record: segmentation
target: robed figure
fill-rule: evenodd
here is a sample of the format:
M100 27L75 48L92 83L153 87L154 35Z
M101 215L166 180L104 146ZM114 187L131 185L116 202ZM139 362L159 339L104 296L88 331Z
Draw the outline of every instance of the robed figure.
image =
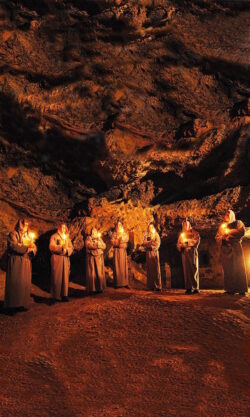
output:
M143 242L143 246L146 250L146 257L147 279L147 289L151 290L160 291L162 287L161 278L161 274L159 256L159 249L161 242L160 237L152 222L148 226L147 231L144 235Z
M179 236L177 244L177 248L181 253L184 277L185 286L187 294L195 293L199 293L199 267L198 252L198 248L200 241L200 236L198 232L193 228L188 220L185 220L182 224L182 231Z
M125 231L121 222L122 221L118 221L116 225L115 229L111 237L111 243L113 247L113 271L114 285L116 288L123 287L129 287L128 269L127 250L128 243L129 239L129 235Z
M68 229L66 225L62 224L58 229L57 232L52 235L50 239L49 247L51 254L51 302L60 301L69 301L68 296L69 279L70 271L70 257L73 252L73 246L70 238Z
M17 223L14 231L9 234L8 241L8 260L6 278L6 282L4 307L13 311L18 308L28 309L30 301L31 285L32 271L31 258L36 254L37 250L34 240L29 230L29 222L24 219L20 219Z
M241 242L245 234L245 227L243 222L235 219L235 214L232 210L228 210L225 214L224 219L224 223L221 224L216 235L216 240L221 250L221 260L224 272L224 287L226 292L231 294L238 293L244 295L248 291L248 287L246 271L243 252Z
M86 250L86 287L88 293L103 292L106 286L106 282L104 264L104 257L103 253L106 248L106 245L103 240L99 231L94 227L91 232L91 234L87 237L85 242Z

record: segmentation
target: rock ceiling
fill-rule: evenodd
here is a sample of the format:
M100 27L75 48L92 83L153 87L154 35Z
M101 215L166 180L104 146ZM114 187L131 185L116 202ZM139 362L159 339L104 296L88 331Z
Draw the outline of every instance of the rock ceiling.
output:
M0 202L0 224L1 242L19 215L30 216L41 231L48 230L63 219L79 224L81 217L90 214L95 218L95 206L101 223L106 221L100 217L105 211L107 219L114 209L120 212L128 204L144 211L145 223L148 219L147 210L151 211L163 229L166 222L166 212L172 224L187 213L202 225L206 219L216 222L225 209L232 206L246 222L249 218L249 60L248 29L250 7L248 1L152 1L106 0L76 1L0 1Z

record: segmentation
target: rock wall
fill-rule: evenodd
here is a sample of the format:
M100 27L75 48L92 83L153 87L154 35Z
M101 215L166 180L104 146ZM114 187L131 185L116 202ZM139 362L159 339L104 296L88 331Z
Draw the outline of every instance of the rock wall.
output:
M106 238L117 217L121 217L130 231L131 249L135 257L140 245L142 234L149 220L154 219L164 241L171 243L175 241L183 217L189 215L205 239L211 239L225 210L231 206L248 226L249 224L249 142L248 25L250 10L249 1L201 0L180 1L152 0L98 0L84 1L42 0L36 3L30 0L10 1L1 0L0 8L0 254L5 252L7 235L19 216L27 216L41 235L41 259L43 259L49 234L62 220L68 223L78 252L82 252L83 236L94 221L99 224Z

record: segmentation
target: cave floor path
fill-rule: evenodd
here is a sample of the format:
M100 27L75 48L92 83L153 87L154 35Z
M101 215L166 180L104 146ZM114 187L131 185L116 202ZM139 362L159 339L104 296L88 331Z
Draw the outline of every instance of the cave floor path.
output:
M248 405L249 370L247 336L249 328L249 296L245 297L224 295L221 291L203 291L200 295L186 296L179 290L167 291L160 294L141 290L108 288L103 294L89 297L82 296L80 286L75 286L70 303L58 303L52 306L47 305L46 293L33 286L33 293L37 294L28 312L17 313L13 318L0 313L0 417L50 417L54 416L65 417L141 417L211 417L246 417Z

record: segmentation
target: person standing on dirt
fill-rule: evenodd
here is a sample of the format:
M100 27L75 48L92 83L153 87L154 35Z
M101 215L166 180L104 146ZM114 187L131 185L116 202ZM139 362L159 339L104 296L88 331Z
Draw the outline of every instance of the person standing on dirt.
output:
M94 227L93 227L90 235L86 239L85 246L86 244L86 286L88 294L99 293L103 292L106 286L103 251L106 249L106 245L101 237L101 233Z
M228 210L225 214L224 219L224 223L221 224L216 235L216 240L221 250L221 260L224 272L224 284L225 292L231 294L239 293L239 294L244 296L248 291L248 285L243 252L241 242L245 234L245 227L243 222L239 220L236 220L235 214L232 210Z
M9 234L8 241L8 260L6 278L6 283L4 304L4 308L11 314L13 314L19 310L27 310L29 306L30 300L31 287L32 271L31 258L36 255L37 249L32 236L29 232L29 222L25 219L20 219L17 223L14 231Z
M115 231L113 233L111 237L111 243L113 247L113 266L114 286L117 288L124 287L129 288L128 266L127 253L127 248L129 240L129 235L125 231L122 222L118 221L115 227Z
M69 301L68 294L69 281L70 269L70 257L73 252L73 246L70 238L68 229L65 224L61 224L56 233L53 234L50 239L49 248L52 254L51 259L51 304L53 304L57 301Z
M177 248L181 253L185 284L186 294L199 294L199 267L198 252L198 248L200 241L200 235L196 230L192 228L191 223L186 219L182 224L182 231L179 236L177 244Z
M146 250L146 256L147 278L147 289L157 291L161 291L162 287L161 276L159 256L159 249L161 242L160 237L155 228L153 222L148 225L147 231L144 236L143 245Z

